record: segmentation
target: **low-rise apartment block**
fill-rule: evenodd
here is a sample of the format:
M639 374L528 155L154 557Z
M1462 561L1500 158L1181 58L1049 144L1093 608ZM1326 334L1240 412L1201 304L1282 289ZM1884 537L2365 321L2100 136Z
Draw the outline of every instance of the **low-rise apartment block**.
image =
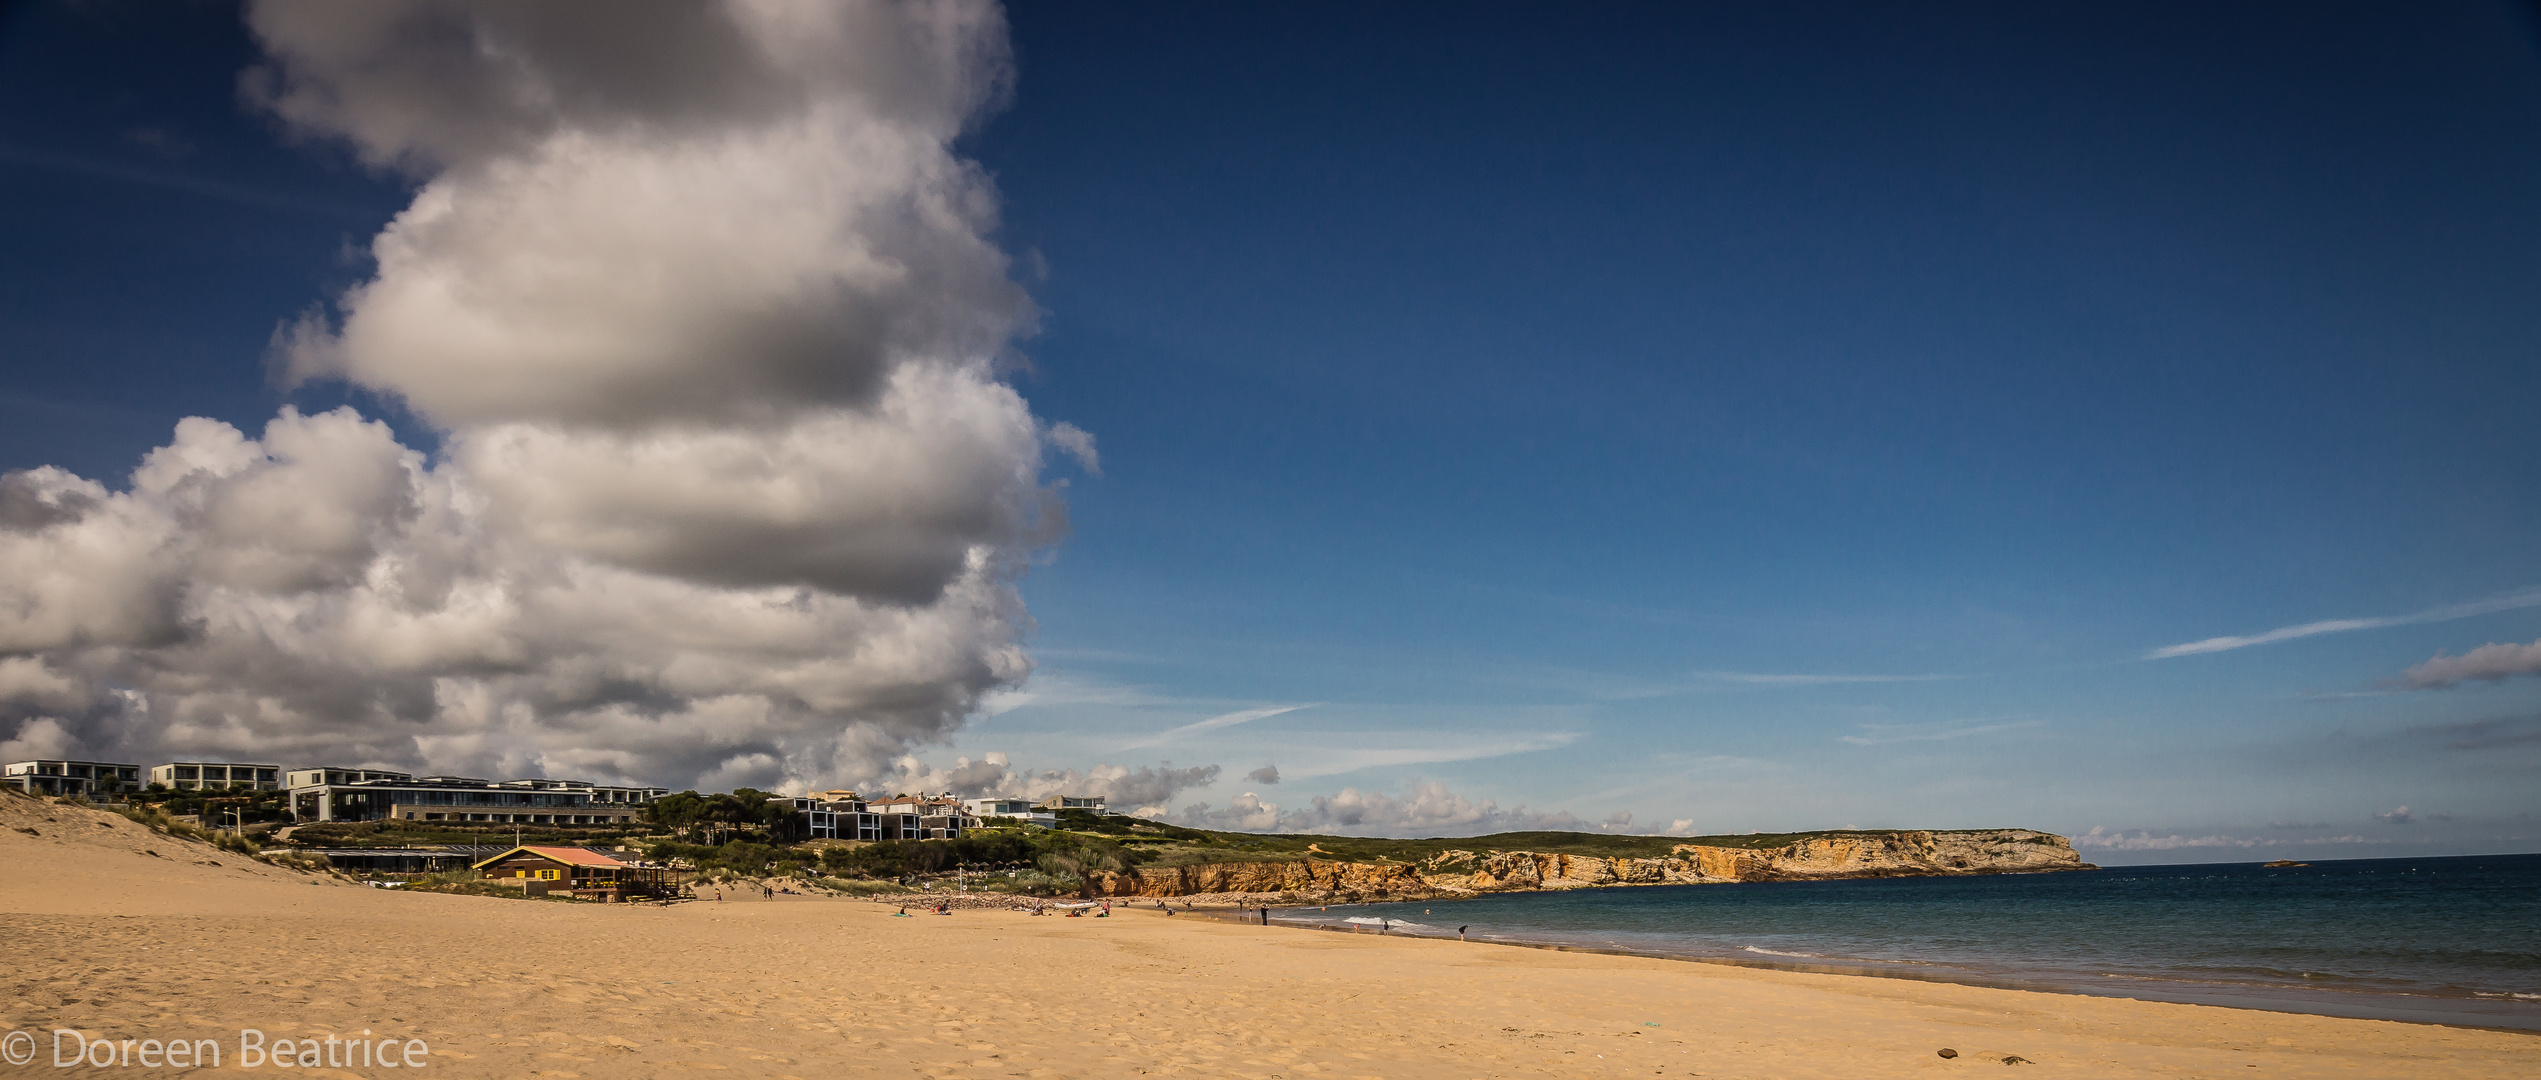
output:
M260 791L280 790L283 786L281 767L275 765L216 762L174 762L153 767L149 773L149 782L173 790L224 790L239 786Z
M142 788L142 769L139 765L107 762L43 759L12 762L0 766L0 783L32 795L75 796L91 798L118 795Z
M966 812L960 800L949 793L932 796L920 795L901 795L886 799L869 801L872 811L881 815L901 818L901 839L954 839L969 829L978 827L978 820Z
M475 778L440 776L413 778L405 774L345 769L293 769L289 800L292 814L299 821L341 821L390 820L428 822L559 825L627 825L643 819L646 806L669 792L663 788L603 785L571 780L528 779L496 782Z
M286 787L297 789L326 785L347 785L383 780L405 781L415 779L410 773L385 770L326 767L304 767L289 771L286 777Z
M1107 809L1106 796L1061 796L1047 798L1035 805L1036 809L1055 814L1065 810L1079 810L1100 816L1108 816L1112 813Z
M1028 824L1044 827L1055 827L1056 813L1036 808L1028 799L1001 797L982 797L962 800L962 809L971 816L979 819L1008 818L1020 820Z
M799 829L808 839L878 840L921 839L951 839L978 825L976 818L964 813L958 801L949 796L901 796L880 800L864 800L853 792L829 791L816 796L781 798L798 816Z

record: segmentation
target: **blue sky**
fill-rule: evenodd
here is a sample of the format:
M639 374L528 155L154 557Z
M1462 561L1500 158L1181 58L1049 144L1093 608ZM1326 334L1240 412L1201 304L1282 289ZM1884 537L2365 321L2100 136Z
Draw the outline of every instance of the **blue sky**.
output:
M2510 4L1710 9L1691 6L1021 5L1012 9L1012 99L955 146L992 176L1004 216L995 234L1042 314L1008 378L1039 416L1093 432L1101 471L1061 469L1072 532L1023 578L1035 672L923 758L1003 756L1026 768L1219 764L1223 775L1171 805L1441 791L1497 807L1484 824L1630 813L1633 831L2023 825L2087 837L2098 862L2541 849L2541 677L2402 690L2412 665L2541 634L2541 28ZM438 435L389 396L326 382L283 391L266 370L273 329L365 276L362 248L411 190L240 105L234 83L258 52L228 7L26 4L0 21L0 469L56 465L115 484L187 414L254 429L286 401L312 413L349 401L426 450ZM2330 620L2369 624L2180 656L2162 648Z

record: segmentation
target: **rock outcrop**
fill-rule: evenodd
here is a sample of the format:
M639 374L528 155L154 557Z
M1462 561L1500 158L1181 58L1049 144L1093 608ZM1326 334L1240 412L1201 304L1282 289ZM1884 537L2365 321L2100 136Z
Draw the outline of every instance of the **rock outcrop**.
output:
M1286 862L1234 862L1137 869L1124 874L1097 874L1097 894L1111 896L1161 897L1229 893L1276 894L1292 893L1373 896L1431 896L1442 890L1426 881L1419 866L1393 863L1361 863L1310 859Z
M1665 857L1631 858L1514 851L1447 851L1421 863L1361 863L1311 859L1287 862L1230 862L1141 869L1097 876L1097 890L1101 895L1159 897L1235 893L1407 898L1463 894L1649 884L1694 884L1905 876L1947 876L2089 869L2063 836L2021 829L1994 830L1849 832L1814 835L1779 848L1751 849L1692 844L1677 844Z

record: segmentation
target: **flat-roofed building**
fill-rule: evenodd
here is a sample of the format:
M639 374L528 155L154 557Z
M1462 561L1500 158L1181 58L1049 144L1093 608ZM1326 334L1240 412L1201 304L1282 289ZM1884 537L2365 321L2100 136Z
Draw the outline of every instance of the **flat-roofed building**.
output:
M55 759L39 759L0 764L0 782L28 794L91 797L115 795L138 790L142 785L142 767L133 764Z
M331 767L305 767L290 770L285 779L286 787L294 789L333 784L338 785L362 783L378 780L413 780L413 774L386 770Z
M1008 818L1043 827L1053 827L1056 823L1055 812L1037 809L1029 800L1018 798L994 797L963 799L960 805L966 814L977 819Z
M234 787L244 787L260 791L280 790L283 785L281 767L274 765L214 762L175 762L152 767L148 782L174 790L224 790Z
M1036 804L1036 809L1056 813L1067 810L1079 810L1098 815L1109 815L1105 796L1063 796L1047 798Z
M886 839L953 839L979 824L977 820L966 812L961 801L949 793L937 795L901 795L886 799L867 801L870 809L882 818Z
M316 783L294 783L288 799L296 821L359 821L388 819L401 821L492 824L625 826L643 820L648 805L668 792L663 788L596 784L569 780L529 779L493 782L477 778L434 776L414 778L394 773L385 778L329 782L325 777L360 775L364 770L309 769L292 771L293 779L317 779Z
M426 847L419 848L303 849L305 853L325 857L336 869L388 874L425 874L465 869L484 854L473 847L461 848Z
M770 801L785 805L797 816L796 829L808 839L854 840L951 839L978 825L950 796L904 796L872 801L855 798L825 798L840 792L824 792L823 796L775 797Z
M866 803L850 792L833 791L805 797L779 797L771 801L786 803L798 819L798 830L807 839L876 840L897 838L897 822L893 822L892 835L886 836L881 816L870 811Z

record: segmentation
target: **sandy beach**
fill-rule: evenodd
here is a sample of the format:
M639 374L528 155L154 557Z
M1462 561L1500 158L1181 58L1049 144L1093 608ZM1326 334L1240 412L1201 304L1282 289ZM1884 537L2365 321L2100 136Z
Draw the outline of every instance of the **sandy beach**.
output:
M1999 1072L2011 1056L2027 1071L2082 1076L2514 1077L2541 1073L2541 1036L1267 927L1128 909L1111 919L1036 918L998 910L903 918L872 902L798 897L619 906L397 893L298 874L164 836L109 814L0 798L0 851L10 882L0 915L8 957L0 1030L36 1033L34 1063L0 1067L15 1076L50 1072L55 1028L111 1040L216 1039L233 1071L244 1027L268 1040L360 1036L422 1041L431 1075L638 1077L700 1075L1002 1077L1847 1077ZM314 1068L335 1075L395 1075L389 1068Z

